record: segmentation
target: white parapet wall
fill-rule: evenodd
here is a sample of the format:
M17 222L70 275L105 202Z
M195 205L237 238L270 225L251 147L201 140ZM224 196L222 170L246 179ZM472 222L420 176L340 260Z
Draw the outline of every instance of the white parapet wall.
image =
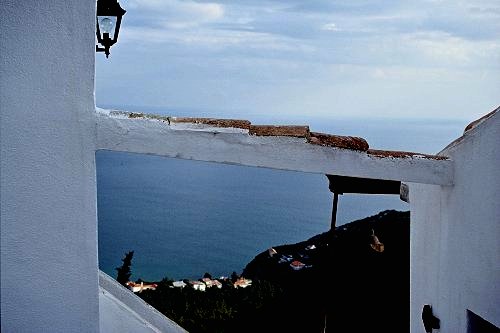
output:
M411 333L424 332L421 316L423 304L430 304L436 317L440 318L441 333L467 333L467 310L471 311L490 323L500 327L500 206L499 202L500 194L500 114L497 110L441 152L454 160L454 186L450 187L420 184L410 184L411 230Z
M112 333L186 333L186 331L174 322L169 319L134 294L133 292L119 284L116 280L102 272L99 273L99 283L100 323L101 332Z
M409 183L412 220L411 315L412 332L423 332L420 314L423 304L431 304L442 325L442 332L466 332L466 310L470 311L498 326L500 322L500 307L498 294L499 268L499 149L499 120L498 112L478 124L442 153L446 158L416 154L396 154L316 144L299 137L252 135L240 128L227 128L170 123L156 117L130 117L101 110L96 114L94 99L95 23L96 0L3 0L0 6L0 81L1 205L1 332L7 332L183 332L180 328L103 275L99 283L97 233L95 150L101 149L161 155L170 157L347 176L405 181Z

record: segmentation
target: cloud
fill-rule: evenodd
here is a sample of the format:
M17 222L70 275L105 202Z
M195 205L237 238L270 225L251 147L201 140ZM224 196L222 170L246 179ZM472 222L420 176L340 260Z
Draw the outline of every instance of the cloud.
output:
M409 46L414 47L422 56L425 61L430 64L436 64L461 67L468 66L486 66L498 68L500 65L500 42L478 41L464 39L444 32L422 32L405 36L405 40Z
M427 109L437 113L460 108L462 112L485 104L498 103L498 91L493 91L500 83L500 2L496 0L452 0L405 2L397 0L307 0L120 0L127 11L112 61L118 62L121 55L131 62L115 67L107 86L128 83L140 103L147 95L150 103L177 105L195 108L222 108L235 109L243 105L249 109L294 111L298 114L313 109L327 113L334 109L399 110L411 103L416 115ZM127 99L128 95L116 89L118 98ZM113 77L121 71L125 78L119 81ZM115 97L109 89L103 96ZM108 70L113 63L105 62ZM440 103L446 99L446 108Z
M331 31L340 31L340 30L335 23L327 23L322 26L322 30Z
M281 36L260 32L240 30L217 30L209 29L184 31L181 33L171 30L167 30L159 28L137 27L125 27L121 38L124 43L162 44L181 45L187 48L191 47L200 48L225 50L229 54L240 53L247 57L254 55L258 50L260 54L267 51L278 51L283 52L289 55L292 52L310 52L312 48L307 45L298 43L294 41ZM271 57L271 54L267 54L266 57Z
M225 13L225 9L223 5L216 3L200 3L192 1L168 0L130 0L128 4L131 11L134 10L134 24L140 26L163 26L168 28L179 29L195 27L208 23L215 22L222 19Z

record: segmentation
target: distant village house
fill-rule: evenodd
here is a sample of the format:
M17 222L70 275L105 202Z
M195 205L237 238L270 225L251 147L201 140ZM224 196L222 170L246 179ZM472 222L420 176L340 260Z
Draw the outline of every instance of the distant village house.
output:
M189 283L194 290L204 291L206 290L206 286L205 283L198 281L189 281Z
M290 265L290 266L292 269L297 271L303 269L305 266L305 264L297 260L293 261Z
M234 288L245 288L252 285L252 280L241 277L233 283Z
M157 286L157 284L153 283L145 283L141 281L140 283L137 283L130 281L126 283L126 284L129 289L135 293L141 292L145 290L156 290Z
M202 281L205 284L206 288L217 287L219 289L223 288L222 287L222 283L220 281L213 279L215 280L213 280L209 278L203 278Z
M172 287L179 288L183 288L187 285L186 284L184 281L180 280L179 281L175 281L172 283Z

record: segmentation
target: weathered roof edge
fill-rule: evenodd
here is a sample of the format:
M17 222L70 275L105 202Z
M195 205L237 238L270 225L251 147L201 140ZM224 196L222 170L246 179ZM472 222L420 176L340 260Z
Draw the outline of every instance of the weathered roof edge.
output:
M310 144L364 152L373 157L384 158L419 158L441 160L449 159L448 157L414 152L398 151L380 150L370 149L368 142L364 138L351 136L344 136L315 132L311 132L308 125L253 125L249 120L213 118L187 117L175 117L158 115L139 112L131 112L116 110L109 110L109 115L113 117L137 119L157 120L171 125L177 123L187 123L199 125L205 125L217 128L231 128L247 130L249 135L260 136L283 136L303 138ZM99 108L98 112L108 112Z
M400 151L390 151L382 150L368 149L367 152L370 155L379 157L408 158L420 158L440 160L445 160L449 158L446 156L441 156L414 152Z
M475 120L467 125L464 130L463 135L459 137L451 142L438 153L437 156L446 156L445 154L450 148L455 146L464 140L472 133L484 124L486 123L493 117L500 112L500 105L498 107L476 120Z
M220 128L196 124L168 124L164 121L141 118L132 119L122 113L112 115L106 110L96 110L96 150L105 150L157 155L174 158L285 170L344 176L403 181L447 186L453 184L453 163L452 159L438 160L424 157L420 154L406 154L399 157L391 156L376 156L365 151L311 144L306 138L285 136L264 136L250 135L248 130L233 128Z
M500 106L498 106L498 107L480 118L470 123L466 126L464 130L464 134L477 126L481 123L485 121L495 114L497 112L500 110Z
M251 122L247 120L231 119L207 118L183 117L168 117L171 122L178 123L190 123L206 125L217 127L225 128L229 128L250 129L251 125Z

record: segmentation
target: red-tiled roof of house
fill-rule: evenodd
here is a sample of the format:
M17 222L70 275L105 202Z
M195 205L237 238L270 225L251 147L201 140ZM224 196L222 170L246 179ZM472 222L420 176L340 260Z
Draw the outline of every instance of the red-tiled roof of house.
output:
M306 265L301 262L297 260L296 260L294 261L290 264L290 265L298 267Z

